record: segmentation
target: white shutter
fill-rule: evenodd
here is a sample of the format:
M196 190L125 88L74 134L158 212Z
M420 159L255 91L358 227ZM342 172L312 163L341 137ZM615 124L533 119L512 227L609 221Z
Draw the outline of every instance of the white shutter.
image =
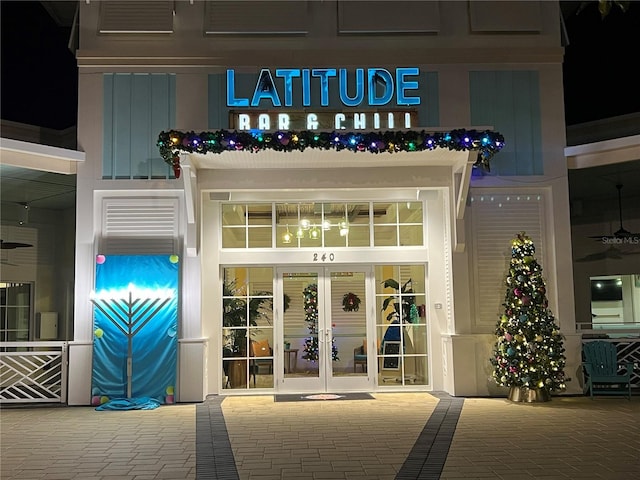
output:
M302 35L307 33L309 28L309 18L307 1L207 1L205 11L205 34L275 34Z
M173 33L174 1L158 1L110 0L100 2L99 33Z
M542 275L546 280L543 242L544 234L544 197L542 193L520 193L504 194L480 193L476 190L470 195L471 205L468 211L471 216L472 236L473 291L475 295L475 324L481 327L494 326L502 313L506 290L505 280L511 257L511 241L519 232L524 231L532 240L536 249L535 258L543 269Z
M437 33L440 29L440 14L438 1L395 1L391 0L381 1L339 1L338 6L338 32L345 34L352 33L363 34L370 33L374 34L381 33Z
M102 208L102 221L100 253L105 254L153 254L176 253L178 249L179 223L179 204L177 199L173 198L160 199L136 198L104 198Z

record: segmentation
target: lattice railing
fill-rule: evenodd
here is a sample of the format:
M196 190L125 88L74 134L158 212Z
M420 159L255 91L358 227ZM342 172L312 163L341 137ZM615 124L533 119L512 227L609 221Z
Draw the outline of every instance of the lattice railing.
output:
M66 402L67 366L67 342L0 342L0 403L5 403Z

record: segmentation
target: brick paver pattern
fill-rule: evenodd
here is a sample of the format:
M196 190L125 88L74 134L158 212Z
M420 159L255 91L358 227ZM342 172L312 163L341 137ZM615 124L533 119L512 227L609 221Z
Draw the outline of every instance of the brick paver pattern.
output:
M634 396L631 401L621 398L554 397L550 402L535 404L515 404L503 398L466 398L460 410L434 421L441 396L424 393L374 393L374 400L275 402L272 395L224 397L218 410L223 416L239 480L359 480L391 480L410 477L413 468L422 470L421 478L439 478L446 480L503 479L507 480L536 479L626 480L640 477L640 397ZM49 407L15 408L4 406L0 409L1 480L191 480L217 477L197 474L196 452L206 455L196 433L196 411L202 404L177 404L152 410L98 411L91 407ZM428 462L420 467L408 457L422 454ZM219 439L204 446L214 459ZM217 478L231 480L231 474L221 466ZM444 466L435 464L445 455ZM421 449L432 449L430 456Z

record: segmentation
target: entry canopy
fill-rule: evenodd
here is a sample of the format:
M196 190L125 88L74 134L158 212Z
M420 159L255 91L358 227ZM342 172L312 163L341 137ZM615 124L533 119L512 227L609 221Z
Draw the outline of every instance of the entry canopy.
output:
M382 156L394 154L393 159L385 158L385 165L398 159L398 164L418 164L442 165L445 152L465 152L478 151L474 165L489 171L491 158L504 147L504 139L501 134L488 130L475 130L457 129L449 131L429 132L422 130L376 132L318 131L236 131L222 130L198 133L173 130L160 133L157 144L163 159L173 167L175 175L179 178L181 153L193 154L201 168L211 168L210 163L218 165L238 162L238 166L247 161L246 156L257 158L250 164L257 165L259 157L266 162L277 157L282 158L281 152L292 154L313 151L313 155L305 155L306 159L312 157L316 166L329 159L350 163L345 157L358 153L359 165L379 164ZM418 152L430 152L442 153L425 162L424 156L413 156ZM210 154L220 155L216 161L208 161ZM366 153L376 155L375 161Z

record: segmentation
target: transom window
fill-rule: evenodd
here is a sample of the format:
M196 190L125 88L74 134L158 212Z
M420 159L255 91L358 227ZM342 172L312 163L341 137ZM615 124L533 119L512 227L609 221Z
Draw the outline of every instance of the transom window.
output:
M381 247L422 246L424 242L424 228L423 207L421 202L358 202L354 203L342 202L301 202L297 203L231 203L222 205L222 248L300 248L337 247Z

